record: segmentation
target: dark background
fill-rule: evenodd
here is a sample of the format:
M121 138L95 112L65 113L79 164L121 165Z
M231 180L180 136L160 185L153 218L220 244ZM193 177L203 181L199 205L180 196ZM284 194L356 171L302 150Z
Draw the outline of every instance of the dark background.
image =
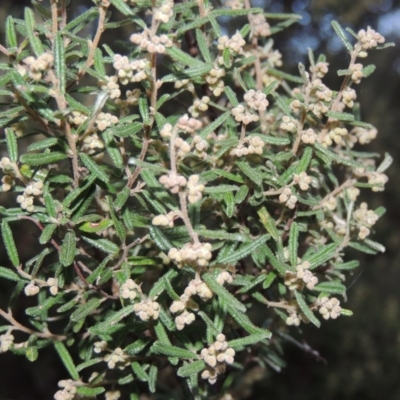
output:
M355 312L352 318L341 317L337 320L323 323L321 329L307 328L298 337L319 353L327 362L319 361L309 353L305 353L289 342L285 346L285 355L288 366L279 373L271 370L263 373L256 368L250 371L246 380L248 386L242 383L234 395L234 399L319 400L374 400L378 399L393 400L400 399L400 267L400 235L398 227L400 208L400 187L398 183L400 152L400 0L298 0L294 1L274 0L254 0L252 5L264 7L267 12L295 12L304 16L300 22L275 36L276 47L282 52L286 72L295 72L298 61L307 62L307 48L311 47L317 54L322 52L327 55L331 71L325 80L327 85L333 89L339 88L340 82L334 71L348 67L348 57L332 31L329 22L335 19L345 26L349 26L356 31L369 25L397 44L396 47L372 53L367 60L377 65L377 69L373 75L357 86L358 99L361 103L362 119L376 126L379 132L378 138L368 146L368 150L391 153L395 161L387 173L390 179L385 192L370 194L366 198L372 209L384 203L388 211L378 222L373 238L386 246L386 253L376 256L357 255L361 262L361 266L348 281L348 302L344 305ZM0 355L0 400L50 400L57 389L57 381L67 376L63 367L51 350L43 350L37 362L30 363L23 357L18 357L8 353ZM6 16L10 14L17 18L22 16L24 6L28 5L30 1L14 0L0 0L0 42L4 43L4 23ZM24 232L20 230L19 239L28 256L35 242L32 230ZM71 0L71 7L76 15L84 10L89 1ZM0 305L3 305L11 290L0 281ZM7 265L7 259L0 245L0 265ZM113 31L106 34L107 41L113 41ZM0 204L5 202L5 196L0 194Z

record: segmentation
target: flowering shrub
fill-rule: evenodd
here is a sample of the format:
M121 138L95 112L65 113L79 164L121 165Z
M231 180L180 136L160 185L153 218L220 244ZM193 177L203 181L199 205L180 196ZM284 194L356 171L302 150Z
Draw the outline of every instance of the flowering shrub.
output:
M0 67L1 104L0 123L4 131L4 154L1 159L2 191L7 193L11 207L0 207L2 237L12 267L0 267L0 276L15 285L7 310L0 309L1 323L0 352L12 351L34 361L42 347L54 346L70 376L61 382L54 398L66 400L95 397L103 393L106 399L139 398L140 393L171 392L183 383L194 398L233 398L234 380L253 363L278 369L282 366L280 343L304 323L319 327L322 320L352 314L341 306L346 298L345 279L359 263L346 257L347 247L374 254L385 249L369 237L384 208L370 209L367 203L358 201L361 189L383 191L387 178L384 172L392 161L388 154L378 163L376 154L364 153L361 148L377 136L377 129L360 119L356 87L375 67L361 63L370 50L384 48L385 38L370 28L354 33L353 45L338 23L331 22L351 57L348 68L337 72L345 78L339 90L330 89L322 82L330 67L324 56L309 55L309 68L299 63L299 77L282 72L281 54L273 48L272 36L299 18L292 14L266 14L246 1L226 2L226 8L213 8L209 2L199 2L96 0L97 5L75 19L68 18L65 1L51 0L50 10L34 3L44 22L37 23L32 9L25 9L24 20L6 19L6 43L0 50L7 59ZM37 255L25 261L11 229L23 220L39 230ZM104 30L128 25L132 33L121 51L99 43ZM25 309L27 323L23 325L13 316L13 306L24 296L35 297L36 305ZM243 18L241 31L224 34L219 17ZM96 19L98 28L92 41L81 37L81 29ZM110 22L113 11L119 11L126 19Z

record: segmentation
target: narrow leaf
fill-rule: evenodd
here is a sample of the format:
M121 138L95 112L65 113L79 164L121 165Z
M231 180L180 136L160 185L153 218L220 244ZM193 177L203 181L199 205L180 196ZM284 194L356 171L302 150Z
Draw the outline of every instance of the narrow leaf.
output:
M3 278L17 282L22 280L22 278L16 273L10 269L9 268L1 267L0 268L0 277Z
M297 265L298 249L298 243L299 233L298 226L296 222L293 222L290 229L289 238L289 252L290 262L293 267Z
M80 153L80 157L83 163L88 169L92 174L102 181L106 183L108 183L109 179L109 177L107 173L103 171L103 169L88 155L84 153Z
M71 314L70 319L71 321L76 322L80 321L80 320L85 318L91 313L99 307L103 300L101 299L96 298L92 298L84 304L81 305Z
M351 44L348 40L345 32L338 22L336 21L332 21L331 24L334 30L341 40L348 51L351 52L353 51L353 48Z
M234 349L235 350L240 350L247 346L255 344L263 340L268 339L271 337L271 333L267 331L263 333L253 334L246 337L232 340L228 342L228 347L230 347Z
M316 326L319 328L320 326L320 322L315 316L311 310L308 306L302 294L295 290L295 296L298 304L300 308L304 314L309 320L311 322Z
M337 294L344 295L346 291L346 287L342 284L338 282L332 281L330 282L322 282L315 286L313 290L325 293L332 294Z
M181 359L197 359L198 355L188 350L178 347L164 344L158 341L156 341L151 348L151 351L155 354L161 354L165 355L169 357L177 357Z
M85 241L93 246L106 253L113 254L117 254L119 251L119 246L112 242L106 239L96 239L98 240L91 239L87 237L82 237Z
M3 242L4 244L9 258L14 267L18 267L20 264L20 262L17 249L14 241L11 229L7 221L3 220L1 227L2 233Z
M75 256L76 248L76 240L74 231L70 231L66 233L61 249L60 256L60 261L63 266L68 266L72 264L74 260Z
M7 147L8 155L10 159L15 164L18 160L18 149L17 140L15 134L13 130L9 128L5 128Z
M59 32L55 35L54 46L54 63L56 76L58 80L58 86L61 93L64 94L66 86L66 71L65 52L64 41L61 33Z
M198 360L191 363L187 363L178 369L177 373L178 375L179 376L184 378L189 377L202 371L206 368L206 363L202 360Z
M77 381L81 378L79 378L79 374L68 351L63 342L55 342L54 346L63 363L70 375L73 380Z

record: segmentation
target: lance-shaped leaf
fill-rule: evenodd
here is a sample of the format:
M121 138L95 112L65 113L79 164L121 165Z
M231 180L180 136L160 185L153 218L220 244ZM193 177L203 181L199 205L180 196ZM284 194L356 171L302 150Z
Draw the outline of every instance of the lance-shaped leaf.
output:
M79 378L79 374L69 353L63 342L55 342L54 346L60 358L70 375L73 380L77 381L81 378Z
M83 163L92 174L102 181L106 183L108 183L109 179L109 177L107 173L88 155L84 153L80 153L80 157Z
M0 267L0 277L3 278L17 282L22 280L22 278L16 273L8 268L2 267Z
M211 273L207 273L203 275L203 279L212 291L220 297L227 303L232 307L242 312L246 312L246 306L242 303L237 300L236 297L231 294L224 286L220 285L213 275Z
M350 270L359 267L360 263L358 260L352 260L354 261L344 262L346 263L335 264L334 266L336 270Z
M8 48L16 48L18 47L18 43L14 24L14 21L11 15L7 17L6 23L6 27L5 31L6 35L6 43Z
M74 231L70 231L66 233L61 249L60 256L60 261L63 266L68 266L72 264L74 260L75 256L76 248L76 239Z
M277 230L275 221L271 216L265 207L261 207L257 212L259 216L261 222L264 226L273 239L277 241L279 237L279 235L278 230Z
M158 341L156 341L151 348L152 353L157 354L161 354L165 355L169 357L177 357L181 359L197 359L198 355L186 349L170 345L164 344Z
M100 305L104 300L105 299L92 298L84 304L80 305L71 315L70 318L73 322L77 322L85 318L100 306Z
M17 249L14 240L11 229L7 221L3 220L1 227L2 233L3 242L4 244L9 258L14 267L18 267L20 264L20 262Z
M139 339L125 347L124 352L132 356L133 356L140 353L151 341L150 339Z
M44 51L43 45L39 39L36 35L34 31L34 28L36 24L35 17L33 11L29 8L25 8L24 12L25 24L26 30L31 47L33 51L37 57L41 55Z
M158 373L158 367L154 364L150 366L149 375L149 380L148 382L149 390L151 393L155 393L156 389L156 384Z
M306 147L304 151L300 161L296 169L296 173L299 174L302 172L306 171L310 163L312 156L312 148L310 147Z
M55 71L58 82L58 86L61 93L65 93L66 83L66 69L65 52L64 41L61 33L57 31L54 41L54 59Z
M336 243L331 243L331 244L324 246L313 254L307 257L304 261L308 261L310 264L310 269L314 269L323 264L327 261L331 259L332 259L336 252L338 245L334 244Z
M206 363L202 360L198 360L191 363L187 363L178 369L177 373L178 375L179 376L184 378L189 377L202 371L206 368Z
M344 295L346 291L346 287L342 284L338 282L332 281L328 281L326 282L322 282L315 286L313 290L329 294L335 294Z
M218 260L218 264L234 264L250 254L254 251L260 246L268 239L269 235L262 235L257 239L251 242L245 243L238 249L223 257Z
M148 374L146 372L143 368L139 363L135 361L131 365L131 367L133 371L141 381L146 382L148 382L149 378Z
M15 134L13 130L9 128L5 128L7 147L8 155L10 159L14 163L18 161L18 149L17 142Z
M290 262L292 266L296 266L297 264L298 245L299 233L298 226L296 222L293 222L290 228L289 237L289 254Z
M110 327L114 326L123 319L125 318L134 312L134 304L133 304L123 308L117 312L114 313L110 316L104 321L96 325L93 328L89 329L98 332L104 332L108 331Z
M52 153L47 153L33 154L35 153L28 154L24 154L20 157L20 161L29 165L33 166L37 166L54 163L63 160L68 157L67 156L66 154L58 152L50 152Z
M165 289L165 283L167 280L170 281L178 275L177 271L170 269L164 276L155 283L150 291L149 296L149 297L153 298L160 295Z
M91 239L87 237L82 237L85 241L93 246L106 253L112 254L116 254L120 251L119 246L109 240L105 239L96 239L98 240Z
M295 290L295 296L298 304L301 310L311 323L312 322L315 326L320 327L320 322L315 316L311 309L310 309L301 293Z
M348 51L351 52L353 51L353 48L351 44L348 40L345 32L338 22L336 21L332 21L331 24L334 30L341 40Z
M132 8L130 8L127 4L127 3L122 0L110 0L111 4L117 8L122 14L126 16L130 16L134 15Z
M209 47L206 41L204 33L199 29L196 29L196 36L197 44L202 55L204 59L207 63L211 64L213 61L209 48Z
M81 386L77 387L77 393L81 396L85 397L86 398L94 398L99 395L105 392L105 388L101 387L94 387Z
M261 185L262 183L263 178L261 173L257 170L249 166L248 163L242 161L238 161L236 164L247 177L252 181L258 185Z
M151 236L152 239L161 250L165 252L168 252L173 246L171 243L164 234L161 229L156 226L150 225L149 226L149 232Z
M198 133L198 135L202 137L203 139L207 137L210 133L214 131L220 126L228 119L232 112L228 111L223 114L222 114L216 119L211 123L209 124Z
M261 341L265 339L269 339L271 337L271 333L267 331L263 332L265 333L259 333L250 335L246 337L241 338L232 340L228 342L228 347L230 347L234 349L235 350L240 350L246 347L247 346L252 345Z
M36 317L44 314L52 307L59 302L62 297L62 293L58 293L55 297L50 297L45 300L38 306L26 308L25 312L27 315Z

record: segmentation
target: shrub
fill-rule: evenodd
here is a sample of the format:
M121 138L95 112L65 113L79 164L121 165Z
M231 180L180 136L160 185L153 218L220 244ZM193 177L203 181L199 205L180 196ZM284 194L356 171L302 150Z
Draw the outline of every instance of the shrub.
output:
M372 255L385 248L368 237L384 208L373 210L358 200L361 188L382 192L387 179L384 172L391 162L389 154L378 164L375 155L359 150L377 136L377 129L361 120L355 87L375 69L360 62L372 48L385 48L383 37L370 28L355 33L352 45L338 22L331 22L351 57L348 68L337 72L345 79L337 92L321 82L330 67L324 56L309 52L309 69L299 63L299 76L282 72L281 54L273 48L272 36L298 19L294 14L269 14L244 2L227 2L227 8L213 8L209 2L142 1L102 0L75 19L69 19L65 1L52 0L50 10L34 3L44 22L37 23L32 9L26 8L23 21L9 16L6 23L6 45L0 48L7 61L2 64L0 122L4 132L7 155L1 158L2 189L12 207L1 207L3 240L12 268L0 267L0 276L16 284L6 311L1 309L1 352L12 351L34 361L43 347L54 346L70 376L61 382L54 399L91 398L105 392L105 399L138 398L140 393L174 393L178 399L182 382L194 398L228 398L235 388L234 377L242 376L251 365L281 367L281 341L305 323L320 326L321 321L352 314L341 305L346 296L345 279L359 263L344 256L349 247ZM36 255L27 262L16 244L10 227L23 220L40 230ZM99 46L104 30L129 25L130 40ZM26 321L23 326L13 315L13 308L23 296L35 297L35 305L25 309ZM225 34L220 17L245 21L240 31ZM82 30L94 20L98 25L93 41L83 37ZM125 16L111 23L111 10Z

